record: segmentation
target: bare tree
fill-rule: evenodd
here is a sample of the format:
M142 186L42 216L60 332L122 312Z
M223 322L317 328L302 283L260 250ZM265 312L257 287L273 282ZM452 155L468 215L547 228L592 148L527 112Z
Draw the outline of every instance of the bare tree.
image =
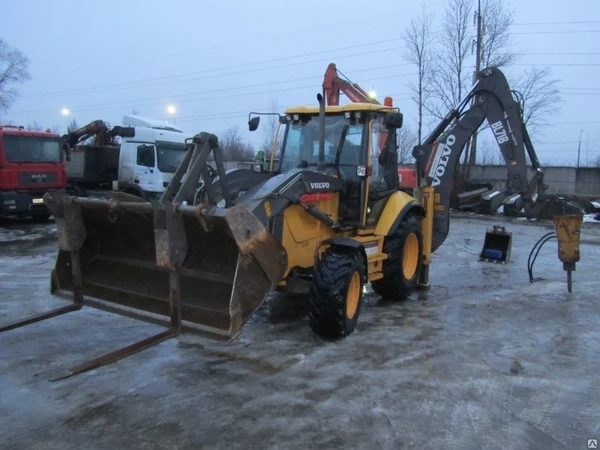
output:
M516 51L511 38L510 29L514 20L514 9L508 8L503 0L483 0L481 3L481 14L483 23L482 32L481 55L481 62L482 68L493 66L498 67L504 67L513 64L521 55Z
M27 130L30 131L43 131L43 127L38 122L34 120L30 125L28 122Z
M262 116L264 117L266 123L262 126L263 134L263 141L260 149L264 151L267 158L270 158L270 155L273 148L273 144L275 144L275 154L277 155L280 153L283 135L281 134L277 136L277 142L274 142L279 125L279 119L277 115ZM271 104L270 113L278 113L279 109L277 99L276 97L271 97Z
M405 59L417 67L417 82L408 84L409 89L413 92L411 99L417 104L418 112L418 117L417 142L422 143L422 136L423 116L425 104L428 100L431 94L431 85L433 70L433 47L434 39L432 31L433 18L423 10L422 15L411 21L403 33L403 38L406 46Z
M244 143L237 126L228 129L222 133L219 141L219 145L223 154L224 160L229 161L252 161L255 155L254 149L250 143Z
M68 133L72 131L76 130L79 128L78 124L75 119L74 117L70 122L69 122L67 131Z
M484 141L479 144L477 156L477 164L488 165L503 165L503 158L498 146L495 142L486 142Z
M20 50L10 47L4 40L0 39L0 109L7 111L14 101L18 94L17 90L12 86L22 83L31 78L28 70L29 60Z
M446 8L438 40L438 44L433 59L433 65L437 68L433 73L429 90L429 94L435 102L425 106L426 110L437 119L441 119L462 100L469 78L467 71L467 59L470 53L472 38L472 32L469 27L472 9L471 0L451 0Z
M413 162L412 153L413 149L418 142L418 137L413 128L406 125L398 130L398 164L407 164Z
M519 100L522 104L524 121L531 134L548 125L548 120L552 114L560 109L559 105L562 101L558 87L559 80L554 78L549 67L542 68L534 67L529 70L525 70L524 74L514 82Z

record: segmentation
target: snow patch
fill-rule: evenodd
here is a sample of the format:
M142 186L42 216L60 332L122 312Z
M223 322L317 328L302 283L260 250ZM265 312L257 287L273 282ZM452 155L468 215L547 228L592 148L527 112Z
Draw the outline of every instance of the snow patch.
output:
M585 214L583 217L583 222L586 223L600 223L600 221L595 219L595 218L597 215L597 213L593 213L591 214Z

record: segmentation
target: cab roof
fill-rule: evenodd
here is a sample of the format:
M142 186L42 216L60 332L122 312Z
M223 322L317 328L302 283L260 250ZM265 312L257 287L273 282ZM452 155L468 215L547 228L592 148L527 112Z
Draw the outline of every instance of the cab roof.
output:
M337 106L326 106L326 113L341 113L349 111L369 111L392 112L397 112L397 109L392 107L388 107L379 104L365 103L349 103L349 104ZM319 106L305 106L298 106L289 108L285 110L285 114L319 114Z
M16 126L10 125L4 125L0 124L0 135L7 135L24 136L42 138L60 138L60 136L50 131L39 131L27 130L23 127Z

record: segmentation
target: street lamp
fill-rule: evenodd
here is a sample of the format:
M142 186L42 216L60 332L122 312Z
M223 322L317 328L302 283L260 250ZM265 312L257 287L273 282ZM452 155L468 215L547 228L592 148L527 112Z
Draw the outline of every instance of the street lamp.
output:
M368 95L371 100L375 100L376 98L376 92L373 90L371 90Z
M66 117L67 127L66 132L69 133L69 120L68 115L69 117L70 113L69 109L65 108L64 107L61 111L62 115Z
M176 120L175 116L176 110L175 106L171 105L170 104L167 108L167 112L172 116L174 126L176 124Z

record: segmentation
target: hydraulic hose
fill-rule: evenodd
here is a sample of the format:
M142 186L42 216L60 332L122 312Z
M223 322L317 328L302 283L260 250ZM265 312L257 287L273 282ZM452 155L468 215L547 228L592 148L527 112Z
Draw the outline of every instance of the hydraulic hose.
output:
M550 232L541 237L536 243L533 247L529 255L528 260L528 267L529 281L532 283L538 281L545 280L542 277L534 278L533 273L533 266L537 258L539 253L542 248L549 240L556 239L557 237L556 233Z

